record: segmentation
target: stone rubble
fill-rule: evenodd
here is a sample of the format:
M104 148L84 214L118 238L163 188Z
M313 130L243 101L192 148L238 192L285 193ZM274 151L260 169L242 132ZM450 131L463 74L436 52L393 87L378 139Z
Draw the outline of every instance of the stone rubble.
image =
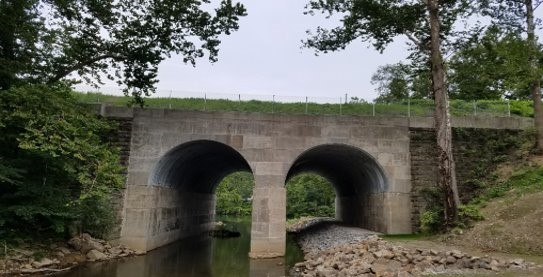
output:
M124 257L145 254L140 251L135 251L123 245L115 245L111 244L107 241L93 238L88 234L83 234L72 238L65 244L52 244L48 246L36 247L25 247L13 250L14 254L10 255L6 258L0 259L0 276L11 275L46 273L64 271L86 262L102 261ZM36 255L35 250L42 253L45 253L45 257L39 257L43 254Z
M349 228L336 226L329 226L324 229L308 235L302 235L298 241L305 255L305 262L297 263L291 270L291 276L312 277L336 277L359 276L365 277L376 276L398 276L402 277L426 275L444 273L460 273L472 270L494 272L505 270L524 270L537 268L535 264L519 259L507 260L485 256L483 257L474 256L456 250L446 251L441 251L421 249L410 249L398 246L383 240L376 235L366 233L362 230L357 233ZM336 239L341 242L335 242Z

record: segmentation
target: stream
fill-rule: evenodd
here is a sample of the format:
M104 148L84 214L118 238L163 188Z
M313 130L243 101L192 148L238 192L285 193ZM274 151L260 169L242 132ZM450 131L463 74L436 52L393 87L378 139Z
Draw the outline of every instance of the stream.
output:
M176 276L183 277L187 276L202 277L277 276L288 276L288 271L296 262L303 261L303 254L291 237L287 238L286 254L284 258L268 259L249 259L248 255L250 248L250 230L251 226L250 217L230 218L222 219L230 229L240 232L241 236L237 238L214 238L206 234L184 239L148 252L146 255L110 261L98 263L88 263L66 273L54 275L64 277L96 277L100 276L109 277L155 277Z

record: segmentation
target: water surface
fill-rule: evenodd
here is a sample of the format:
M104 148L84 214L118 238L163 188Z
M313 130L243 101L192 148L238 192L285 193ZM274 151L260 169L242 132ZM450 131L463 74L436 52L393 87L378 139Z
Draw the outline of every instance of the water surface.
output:
M63 277L96 277L100 276L109 277L163 277L167 276L192 277L223 277L256 276L287 276L288 269L298 262L303 260L303 255L290 237L287 241L287 253L285 258L255 260L247 258L250 248L250 218L242 218L240 219L226 219L227 225L241 233L241 237L224 239L211 237L206 234L188 238L148 252L146 255L101 263L88 263L69 272L57 275Z

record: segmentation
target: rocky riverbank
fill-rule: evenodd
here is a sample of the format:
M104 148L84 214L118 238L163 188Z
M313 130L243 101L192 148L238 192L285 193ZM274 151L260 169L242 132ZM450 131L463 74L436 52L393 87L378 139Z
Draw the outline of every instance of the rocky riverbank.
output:
M7 250L7 254L5 258L0 258L0 276L35 274L41 273L41 274L65 271L79 265L87 262L102 261L131 256L144 254L144 252L135 251L123 245L115 245L103 240L93 238L86 233L71 239L67 242L52 243L48 245L29 245Z
M305 255L305 261L295 265L291 272L292 276L320 276L324 277L363 276L417 276L429 274L450 273L463 273L473 271L481 271L494 272L510 270L529 270L540 269L535 264L519 259L508 260L486 256L474 256L457 250L445 251L438 251L431 249L413 249L402 247L386 241L367 231L357 228L330 225L303 233L298 236L298 242Z

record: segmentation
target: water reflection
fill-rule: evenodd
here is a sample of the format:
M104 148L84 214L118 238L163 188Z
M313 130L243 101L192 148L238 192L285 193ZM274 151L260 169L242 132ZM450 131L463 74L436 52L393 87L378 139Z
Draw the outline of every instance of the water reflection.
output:
M299 250L290 243L287 247L287 257L279 259L252 260L247 257L250 249L250 219L242 219L235 222L235 227L242 235L238 238L223 239L213 238L206 235L189 238L149 252L147 255L121 260L102 263L94 263L79 267L73 271L56 276L69 277L93 277L97 276L114 277L148 277L152 276L161 277L165 276L196 277L223 277L256 276L285 276L289 267L304 258Z

